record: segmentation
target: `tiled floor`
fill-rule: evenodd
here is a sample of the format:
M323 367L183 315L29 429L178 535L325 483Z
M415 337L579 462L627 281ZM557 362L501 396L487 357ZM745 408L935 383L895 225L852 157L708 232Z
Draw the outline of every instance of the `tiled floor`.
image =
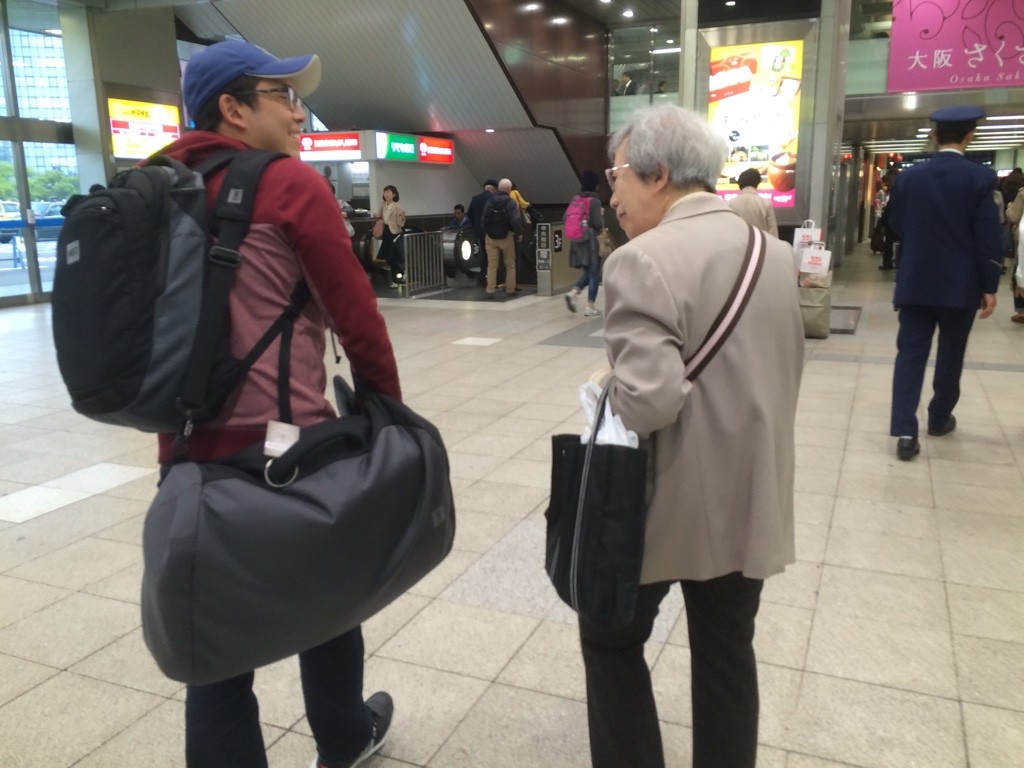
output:
M890 307L891 274L876 271L877 259L860 250L839 270L833 303L863 308L856 333L809 343L797 428L798 563L766 585L757 638L762 698L760 767L769 768L1021 768L1024 757L1024 328L1013 324L1005 285L995 317L975 324L955 433L925 440L915 462L897 462L887 426L896 319ZM373 768L585 766L588 756L582 669L572 618L548 585L541 563L550 435L581 428L576 386L604 363L599 322L568 314L561 299L527 296L507 303L383 300L408 401L440 427L449 446L459 519L456 548L442 566L366 626L367 692L386 687L398 704L391 739ZM0 311L0 766L154 767L183 765L182 687L158 674L140 639L138 601L141 524L156 479L152 438L86 421L69 410L51 350L48 306ZM666 602L649 649L670 766L688 766L690 750L689 653L678 593ZM303 714L295 662L289 659L257 673L265 738L273 768L307 766L314 747Z

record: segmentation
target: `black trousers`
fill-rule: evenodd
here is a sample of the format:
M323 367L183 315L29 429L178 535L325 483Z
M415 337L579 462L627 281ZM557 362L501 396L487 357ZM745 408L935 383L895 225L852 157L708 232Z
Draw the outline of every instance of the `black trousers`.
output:
M693 768L754 768L756 763L759 699L753 637L763 580L748 579L738 572L705 581L680 581L686 605L691 657L693 729ZM663 582L641 586L634 621L622 630L606 630L580 621L581 642L586 674L588 719L593 768L665 768L664 756L650 673L644 657L644 645L651 633L660 603L674 582Z
M917 416L927 363L934 333L938 328L938 341L933 382L933 395L928 406L928 426L942 427L947 421L960 397L960 380L967 341L978 309L969 309L908 305L900 308L897 342L897 355L894 368L890 432L891 436L918 436L919 428Z

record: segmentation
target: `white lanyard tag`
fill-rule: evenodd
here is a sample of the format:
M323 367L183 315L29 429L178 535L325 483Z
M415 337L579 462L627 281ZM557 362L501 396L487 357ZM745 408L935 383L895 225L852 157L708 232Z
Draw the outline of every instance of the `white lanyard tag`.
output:
M301 430L299 426L272 420L268 422L263 454L269 457L279 457L299 440Z

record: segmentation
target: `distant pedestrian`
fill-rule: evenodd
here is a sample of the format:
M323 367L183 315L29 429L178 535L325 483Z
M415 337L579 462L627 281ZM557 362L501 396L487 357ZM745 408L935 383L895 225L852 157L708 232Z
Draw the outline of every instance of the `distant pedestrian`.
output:
M570 266L582 269L582 274L565 298L568 309L573 313L577 312L577 300L585 286L588 290L586 308L583 314L588 318L602 314L595 304L601 278L601 261L597 236L604 228L602 204L596 193L600 178L593 170L586 170L581 176L581 191L579 196L586 198L589 206L586 221L586 239L579 241L572 241L570 247ZM567 208L566 217L570 213Z

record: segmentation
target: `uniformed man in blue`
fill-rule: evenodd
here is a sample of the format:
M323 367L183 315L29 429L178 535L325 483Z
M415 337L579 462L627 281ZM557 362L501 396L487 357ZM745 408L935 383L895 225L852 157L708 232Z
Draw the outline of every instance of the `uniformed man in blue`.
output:
M957 428L953 411L960 397L960 378L967 341L976 313L987 319L994 311L1000 271L1000 225L992 194L997 182L994 171L963 156L966 148L975 136L976 123L986 115L979 107L943 107L930 116L936 124L930 136L939 149L927 162L910 167L897 176L889 203L889 224L901 241L894 301L900 317L892 396L891 435L897 437L897 458L908 462L920 452L917 412L934 331L939 328L932 397L928 406L927 434L943 436Z

